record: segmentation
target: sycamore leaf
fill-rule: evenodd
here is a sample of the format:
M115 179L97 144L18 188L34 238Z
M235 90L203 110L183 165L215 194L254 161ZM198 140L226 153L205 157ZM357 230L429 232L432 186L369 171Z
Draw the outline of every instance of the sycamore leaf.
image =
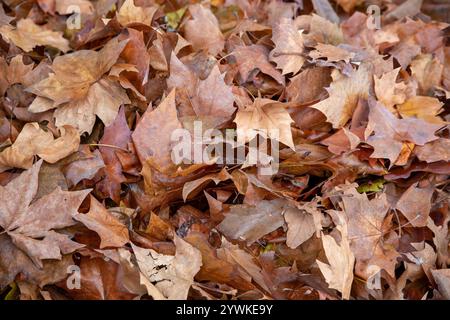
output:
M337 227L341 233L341 240L339 245L332 236L322 234L322 242L329 265L318 260L316 261L322 273L330 288L336 289L342 293L342 299L350 299L350 293L353 280L353 269L355 261L355 257L350 249L348 237L345 226L346 225Z
M187 41L191 43L196 50L205 50L214 55L216 55L222 51L224 47L225 41L219 26L217 19L211 11L212 10L206 8L199 4L195 4L188 7L193 19L186 22L184 28L185 33L184 35Z
M334 62L343 61L347 63L353 58L355 54L344 49L332 45L319 43L315 46L315 50L311 51L309 54L310 57L314 59L325 58L330 62Z
M186 299L190 288L194 281L194 277L200 269L202 265L202 257L200 251L188 243L175 235L174 241L176 248L175 256L160 254L151 249L145 249L132 245L133 251L136 257L137 263L143 275L150 282L159 290L164 297L170 300L177 300Z
M244 82L248 81L251 74L256 68L263 73L269 75L279 83L284 85L285 81L284 78L280 72L270 63L268 59L269 55L269 51L266 47L259 45L252 45L248 46L239 46L233 50L233 55L236 60L238 70Z
M439 129L442 125L429 123L419 119L414 118L398 119L386 108L377 102L369 101L370 110L369 117L369 122L365 132L366 142L374 148L371 158L385 158L390 160L392 166L399 156L404 142L411 142L417 145L423 145L428 142L438 139L434 132ZM373 131L374 135L369 136Z
M384 74L378 79L374 74L374 80L375 92L378 99L384 105L392 111L393 105L401 104L405 101L406 97L406 86L403 82L397 83L396 81L400 68L398 68Z
M37 155L49 163L54 163L67 156L77 151L79 146L80 140L77 130L70 126L65 126L61 127L61 137L54 139L52 132L42 130L37 123L27 123L22 130L13 145L0 152L0 169L12 167L28 169L32 166L34 156Z
M202 120L206 120L213 127L221 124L229 120L235 111L234 102L234 96L232 92L232 87L225 84L223 74L221 74L217 65L214 66L206 79L202 80L176 57L173 52L171 56L170 66L171 72L167 82L169 89L177 88L178 94L186 94L189 101L196 115Z
M275 48L270 53L270 60L276 62L278 69L282 70L283 75L290 73L296 74L301 68L305 60L302 54L304 50L302 31L297 30L292 19L283 18L281 21L273 26L272 36L272 40L275 44Z
M137 125L135 130L132 135L133 142L136 147L137 154L142 164L150 159L157 170L162 171L174 165L171 159L172 143L171 134L177 129L183 128L178 120L175 102L175 88L160 104L157 108L153 109L150 106Z
M90 209L87 214L75 214L74 218L84 224L88 228L94 231L99 235L101 240L100 249L108 247L121 247L130 241L127 227L120 222L119 220L109 213L107 209L93 197L91 195Z
M231 179L231 175L225 170L227 169L221 169L223 170L216 174L210 174L196 180L188 182L183 185L183 190L182 192L183 200L186 201L189 195L194 192L200 187L213 180L215 184L219 184L218 183L226 180Z
M120 8L117 14L117 20L122 26L126 26L136 24L140 24L148 26L151 26L154 14L155 14L158 8L155 6L149 7L145 7L135 6L134 0L126 0Z
M433 188L421 188L417 187L417 184L413 184L403 193L399 199L396 204L396 209L400 210L404 216L408 219L412 226L417 227L423 227L427 226L428 219L431 208L431 204L432 197L434 190Z
M17 55L12 58L8 65L6 61L3 57L0 57L0 94L4 94L8 88L14 84L19 83L26 83L26 76L32 71L34 64L30 64L26 65L23 62L23 55Z
M288 227L286 245L291 248L294 249L310 238L315 232L316 230L313 216L304 210L300 210L296 208L288 208L284 213L284 218L286 222Z
M414 152L421 161L425 161L429 163L434 162L441 161L441 160L446 162L450 161L450 139L440 138L436 140L428 143L422 146L415 146Z
M276 139L290 147L291 149L295 149L290 126L293 121L283 104L269 99L256 98L253 104L247 107L243 110L239 110L237 113L234 121L237 125L238 143L244 143L250 141L259 134L269 138Z
M32 112L41 112L58 107L54 114L57 126L68 124L77 128L80 133L92 131L96 114L108 126L116 117L120 105L131 103L125 91L115 81L103 76L114 64L128 41L119 42L118 38L113 38L100 51L82 50L66 55L57 57L51 67L54 73L50 73L48 77L28 88L29 91L37 95L38 102L32 104L28 110Z
M280 199L269 201L264 200L259 202L256 206L242 205L236 205L231 207L229 212L225 215L225 219L217 226L217 229L229 238L233 239L246 241L248 245L256 241L263 236L275 230L284 224L284 220L282 214L286 202Z
M30 19L22 19L18 21L16 28L9 25L4 25L0 27L0 33L8 42L12 42L13 44L27 52L32 51L35 46L50 46L58 49L64 52L70 51L69 41L63 37L62 32L52 31L42 26L37 25Z
M398 111L402 117L415 117L429 122L438 124L444 122L437 115L443 111L442 107L445 105L436 98L425 96L415 96L412 97L402 104L397 106Z
M342 76L332 82L328 89L329 97L326 99L316 104L312 105L312 107L322 112L327 117L327 121L333 125L333 128L340 128L344 126L352 116L355 109L360 98L367 98L368 96L370 84L370 77L369 72L365 66L361 65L358 70L353 72L349 77Z
M74 191L75 192L62 191L59 187L49 194L31 203L36 194L38 186L38 174L42 161L38 161L31 169L24 172L4 187L0 187L0 198L9 200L0 202L0 226L7 232L1 236L2 242L0 247L8 245L11 253L10 257L26 255L37 267L42 268L45 259L54 259L61 260L63 254L68 254L83 246L72 241L67 236L54 231L76 224L72 217L76 213L79 206L90 190ZM0 278L4 279L15 276L17 274L5 274L5 272L15 272L27 266L14 266L13 262L6 270L0 269ZM1 288L5 283L0 283Z

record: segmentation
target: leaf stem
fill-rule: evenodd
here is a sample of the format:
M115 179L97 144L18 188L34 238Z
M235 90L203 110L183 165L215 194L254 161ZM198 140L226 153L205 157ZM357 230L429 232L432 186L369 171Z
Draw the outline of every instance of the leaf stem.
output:
M93 146L106 147L118 149L124 151L128 153L129 151L123 148L117 146L106 144L91 143L90 145L89 143L89 146Z

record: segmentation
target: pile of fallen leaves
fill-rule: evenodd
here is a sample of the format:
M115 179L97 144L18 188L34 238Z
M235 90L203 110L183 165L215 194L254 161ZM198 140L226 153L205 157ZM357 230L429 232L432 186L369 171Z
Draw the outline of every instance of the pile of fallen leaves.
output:
M446 0L298 0L294 1L228 0L195 1L179 0L2 0L0 6L0 297L4 299L429 299L450 299L449 214L450 166L450 47L446 47L450 6ZM237 141L243 147L258 137L279 142L279 169L271 175L263 174L264 164L205 161L175 163L172 158L173 144L172 133L180 128L192 133L200 121L204 130L242 129ZM209 142L200 140L200 151Z

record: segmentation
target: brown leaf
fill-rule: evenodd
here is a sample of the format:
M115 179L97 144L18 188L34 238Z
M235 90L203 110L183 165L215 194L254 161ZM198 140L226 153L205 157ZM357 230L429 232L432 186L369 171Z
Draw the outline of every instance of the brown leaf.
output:
M120 8L117 14L117 19L119 23L123 26L127 26L131 25L140 24L145 25L150 27L153 19L153 17L156 12L158 8L156 6L148 7L135 6L134 0L126 0Z
M61 137L54 139L51 132L47 132L40 128L37 123L27 123L22 130L14 143L11 147L7 148L0 153L0 168L7 169L5 168L14 167L28 169L32 166L34 156L37 155L49 163L54 163L67 156L77 151L79 146L80 140L77 130L70 126L65 126L61 127Z
M337 227L341 233L341 238L339 246L333 236L322 234L322 241L326 256L329 264L326 264L321 261L317 260L316 261L322 273L330 288L336 289L342 293L342 299L350 299L350 293L353 280L353 269L355 261L355 257L350 249L348 237L346 230L346 225Z
M333 128L340 128L344 126L352 116L355 109L360 98L367 98L370 84L370 76L367 69L363 64L348 77L341 76L333 81L328 89L329 97L326 99L312 106L314 108L322 112L327 117L327 121L333 125Z
M315 50L311 51L309 54L310 57L314 59L325 58L330 62L334 62L343 61L349 63L351 59L355 56L355 53L346 50L332 45L319 43L315 46Z
M269 201L264 200L259 202L256 206L242 205L236 205L231 207L229 212L225 215L225 219L217 226L217 229L229 238L244 241L246 241L249 245L256 241L263 236L275 230L284 224L284 220L282 215L286 202L280 199Z
M79 206L90 190L77 191L73 192L62 191L59 187L49 194L31 203L37 191L38 175L42 160L28 170L24 172L5 187L0 187L0 198L9 200L0 202L0 225L7 233L1 237L5 241L11 241L15 247L10 249L14 255L22 255L13 251L20 251L28 256L36 266L43 268L43 260L50 259L61 260L62 256L83 246L70 240L68 236L54 231L74 224L72 217L76 213ZM7 272L16 271L27 266L17 266L12 268L7 267ZM2 278L13 277L17 274L2 274Z
M21 19L17 22L17 26L13 27L9 25L4 25L0 27L0 33L7 41L12 43L26 52L32 51L35 46L50 46L58 49L64 52L70 51L69 41L63 37L62 32L52 31L43 26L36 25L31 19Z
M400 68L398 68L384 74L379 78L374 75L374 80L375 92L377 97L380 102L390 110L393 110L393 106L398 104L402 104L406 99L406 85L402 82L396 84L396 81Z
M225 43L224 38L220 30L218 21L210 9L207 9L199 4L189 5L189 11L193 19L187 21L184 26L185 36L186 40L190 42L196 50L205 50L214 55L216 55L222 51Z
M283 77L275 67L268 61L269 51L266 47L259 45L252 45L248 46L240 46L234 49L233 54L235 58L237 63L237 67L242 78L244 82L248 81L251 74L256 68L263 73L270 76L280 84L284 85L285 81Z
M171 135L174 130L182 128L181 124L177 117L177 112L175 104L175 90L172 90L168 96L163 100L157 108L152 110L150 106L137 125L135 130L132 135L132 139L136 148L137 154L142 164L150 159L155 168L161 172L174 165L171 159L172 142Z
M98 202L95 198L91 196L90 209L87 214L78 214L74 215L75 219L81 222L88 228L94 231L99 235L101 240L100 249L108 247L121 247L130 241L127 227L124 225L106 210L101 203Z
M286 222L288 227L286 245L294 250L296 248L310 238L315 232L315 228L313 216L306 212L306 211L295 208L288 208L284 213L284 218Z
M155 283L155 287L159 290L164 297L170 300L175 300L186 299L190 288L194 281L193 279L202 265L202 257L200 251L187 242L176 236L174 239L176 250L175 256L166 255L160 254L151 249L145 249L132 245L137 261L139 267L142 273L150 283Z
M269 99L256 98L252 105L248 106L243 110L239 110L237 113L234 121L237 125L238 143L245 143L250 141L259 134L266 137L278 140L295 150L290 125L293 121L283 104Z
M438 139L434 134L442 125L429 123L419 119L414 118L398 119L388 110L383 106L377 102L370 102L370 107L369 122L365 134L367 143L373 147L374 151L371 156L373 158L385 158L390 160L392 165L400 154L402 148L403 142L411 142L417 145L423 145L428 142ZM373 132L376 132L373 136L368 136Z
M417 187L417 184L413 184L404 192L396 204L396 208L401 211L410 222L412 226L417 227L423 227L427 225L429 215L431 208L431 202L432 196L434 191L433 188L421 188Z
M188 182L183 185L183 189L182 193L183 199L185 202L187 200L190 194L194 193L194 196L200 192L202 190L197 190L213 180L216 185L219 183L226 180L231 179L231 175L228 173L226 169L222 169L219 173L214 174L210 174L198 179L191 181Z
M273 26L272 37L275 47L270 53L270 60L273 61L277 64L277 68L282 70L283 75L290 73L296 74L301 68L305 60L302 54L304 50L302 32L297 30L292 19L284 18Z
M446 162L450 161L450 139L440 138L436 140L428 143L422 146L415 146L414 152L420 160L425 161L428 163L440 161L446 161Z

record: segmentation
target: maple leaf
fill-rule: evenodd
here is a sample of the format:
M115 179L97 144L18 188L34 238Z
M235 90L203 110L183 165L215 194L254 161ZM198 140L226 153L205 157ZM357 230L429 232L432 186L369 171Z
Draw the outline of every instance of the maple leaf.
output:
M164 298L171 300L175 300L186 299L190 288L194 281L193 279L202 265L202 256L199 250L177 236L175 236L174 241L176 248L175 256L160 254L151 249L145 249L132 245L133 250L140 270L145 278L151 283L155 283L155 287L160 291Z
M189 11L193 19L186 21L184 28L185 33L184 35L187 41L191 43L196 50L205 50L214 55L216 55L222 51L224 47L225 41L219 26L217 19L211 11L211 10L205 8L199 4L189 5Z
M90 190L86 190L70 192L57 188L51 193L31 203L36 194L38 186L38 174L43 161L39 161L29 170L25 171L18 177L4 187L0 187L0 198L9 200L0 202L0 225L3 229L1 247L8 248L12 256L20 257L19 261L9 260L6 270L0 269L2 280L14 278L17 273L28 268L24 262L23 254L28 257L30 262L39 268L44 266L43 260L52 259L61 260L63 254L68 254L83 246L72 241L67 236L55 231L75 224L72 216L76 214L79 206ZM4 287L5 283L0 283L0 287Z
M272 31L272 40L276 46L270 53L270 60L275 62L278 68L282 70L283 75L290 73L297 74L303 65L305 60L302 54L304 50L302 31L298 31L294 24L294 20L283 18L280 22L275 24Z
M100 51L82 50L67 55L56 57L51 67L53 72L46 78L28 88L28 90L38 96L28 109L32 112L41 112L58 107L54 114L57 126L68 124L77 128L81 133L86 132L90 133L95 122L95 114L107 125L111 124L114 120L121 104L131 103L125 91L115 82L103 76L114 64L128 41L119 42L117 37L107 43Z
M363 0L338 0L336 1L345 11L346 12L350 12L354 10L354 8L358 6L364 2Z
M327 90L329 94L328 98L318 103L310 106L322 112L327 117L327 121L333 125L333 128L340 128L344 126L352 116L355 109L360 98L367 98L370 85L370 77L367 69L364 65L362 65L348 77L341 76L333 81Z
M324 250L329 264L326 264L316 259L317 263L330 288L336 289L342 293L342 299L350 299L350 293L353 280L353 269L355 262L355 257L350 249L348 237L345 226L339 226L338 229L341 233L341 239L339 245L332 236L323 234L321 235Z
M27 123L19 134L12 146L7 148L0 152L0 171L13 167L28 169L32 166L34 156L37 155L41 158L50 163L54 163L78 150L80 139L77 130L70 126L64 126L60 128L61 132L61 137L54 139L52 133L41 129L37 123Z
M282 103L268 99L256 98L252 105L248 106L243 110L238 111L234 120L237 126L238 142L243 143L250 141L259 134L265 137L276 139L290 147L291 149L295 149L291 131L290 124L294 122L285 108Z
M68 40L64 38L61 32L53 31L49 30L43 26L36 25L31 19L22 19L17 22L17 26L13 27L9 25L4 25L0 27L0 33L8 42L12 42L13 44L27 52L32 51L35 46L51 46L65 52L69 51L70 49Z
M436 116L444 110L442 108L443 104L437 99L432 97L422 96L414 96L409 99L404 103L397 106L398 111L402 117L415 117L426 121L432 123L437 123L435 124L443 123L442 119Z
M396 160L400 154L404 142L411 142L417 145L423 145L428 142L438 139L434 132L439 129L442 125L429 123L419 119L414 118L398 119L386 108L376 101L369 101L370 110L369 117L369 121L365 132L366 142L374 148L371 158L385 158L390 160L392 165ZM374 131L374 135L368 136Z
M90 207L90 211L86 214L78 214L74 215L74 219L83 223L88 228L94 231L99 235L101 240L100 249L108 247L121 247L129 241L128 228L103 207L95 198L91 196Z

